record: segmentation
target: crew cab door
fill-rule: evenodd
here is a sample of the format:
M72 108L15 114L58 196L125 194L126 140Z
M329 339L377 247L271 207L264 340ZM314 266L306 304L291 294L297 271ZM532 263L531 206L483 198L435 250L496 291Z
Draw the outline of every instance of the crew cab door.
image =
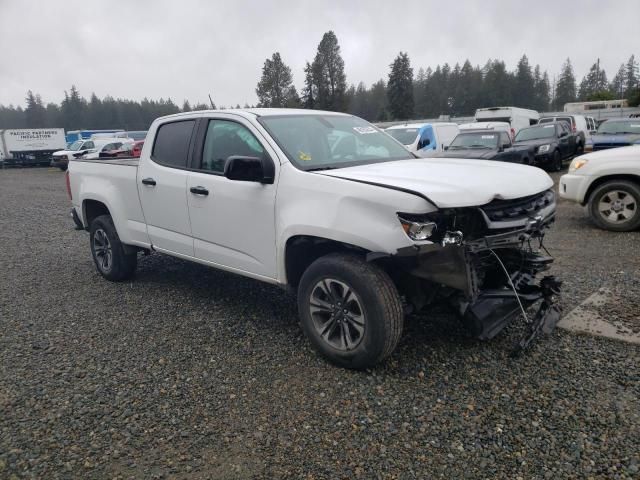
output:
M575 150L575 135L571 131L570 127L564 122L558 122L558 128L557 133L559 137L560 152L563 158L570 156Z
M509 135L505 132L499 132L491 133L498 136L498 143L497 145L498 151L494 159L502 161L516 163L520 161L520 156L517 151L512 148L512 143Z
M187 198L194 244L195 257L206 262L250 275L275 279L277 275L275 237L275 199L279 165L274 161L276 183L268 184L250 181L230 180L224 176L225 162L231 156L258 157L270 162L278 158L260 132L249 122L239 116L219 114L219 116L202 119L198 132L191 171L188 178Z
M137 179L140 199L149 237L154 248L168 252L192 257L194 253L187 201L187 187L188 171L186 170L190 156L191 145L195 130L196 119L189 119L160 124L157 130L150 155L145 154L140 160Z

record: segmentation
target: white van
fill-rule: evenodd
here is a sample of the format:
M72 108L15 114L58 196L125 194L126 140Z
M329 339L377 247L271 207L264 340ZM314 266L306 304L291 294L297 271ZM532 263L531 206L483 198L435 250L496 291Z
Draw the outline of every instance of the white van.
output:
M485 108L477 109L475 115L475 122L508 122L511 126L512 139L517 134L519 130L537 124L540 116L537 111L515 107L491 107Z
M444 150L456 136L459 132L459 128L457 124L453 123L426 123L424 124L410 124L398 125L387 128L385 132L404 145L410 151L421 157L430 157Z

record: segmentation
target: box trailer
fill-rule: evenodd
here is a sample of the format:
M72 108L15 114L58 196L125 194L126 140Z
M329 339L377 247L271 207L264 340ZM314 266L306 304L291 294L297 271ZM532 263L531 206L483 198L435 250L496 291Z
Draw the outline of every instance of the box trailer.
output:
M49 165L51 158L53 152L66 148L65 132L63 128L48 128L46 129L8 129L0 130L0 162L3 165Z

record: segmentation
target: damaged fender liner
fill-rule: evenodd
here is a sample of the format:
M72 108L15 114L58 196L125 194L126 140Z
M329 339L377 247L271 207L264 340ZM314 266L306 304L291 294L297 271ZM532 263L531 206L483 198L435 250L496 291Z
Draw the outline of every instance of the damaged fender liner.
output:
M544 235L543 231L554 219L554 214L550 211L544 220L539 217L527 221L522 228L465 241L460 245L447 245L431 244L401 248L393 257L409 275L458 291L450 297L462 318L463 322L473 335L482 340L492 339L501 331L522 311L540 301L540 306L531 319L524 318L528 325L528 332L515 348L514 354L524 350L542 333L550 333L560 319L560 309L557 302L560 292L561 282L550 276L546 276L536 285L535 278L537 274L548 269L553 261L552 257L542 255L529 247L531 240L539 240L541 248Z

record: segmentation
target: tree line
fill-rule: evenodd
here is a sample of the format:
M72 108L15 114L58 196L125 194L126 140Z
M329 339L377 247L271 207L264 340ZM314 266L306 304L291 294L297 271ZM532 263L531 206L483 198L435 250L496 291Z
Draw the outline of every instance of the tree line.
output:
M311 61L307 61L304 68L304 86L299 93L294 85L292 71L277 51L265 60L256 89L259 107L304 108L348 112L371 121L404 120L414 118L436 118L442 115L457 116L472 115L477 108L505 105L534 109L540 111L561 110L567 102L627 98L632 106L640 104L640 77L637 60L634 55L621 65L610 82L598 58L578 85L570 59L565 61L558 76L553 78L538 65L532 66L526 54L521 57L513 71L509 70L503 60L490 59L482 66L474 65L468 60L451 66L447 63L434 67L419 67L415 72L407 53L401 51L390 65L388 75L368 86L363 83L348 84L338 38L332 30L324 34ZM180 112L216 108L214 103L190 105L186 99L181 106L168 99L134 101L107 96L101 100L93 93L87 101L73 85L60 104L44 102L39 94L28 90L24 106L0 106L0 128L20 128L63 127L67 130L86 128L96 129L123 128L127 130L146 130L156 117Z

